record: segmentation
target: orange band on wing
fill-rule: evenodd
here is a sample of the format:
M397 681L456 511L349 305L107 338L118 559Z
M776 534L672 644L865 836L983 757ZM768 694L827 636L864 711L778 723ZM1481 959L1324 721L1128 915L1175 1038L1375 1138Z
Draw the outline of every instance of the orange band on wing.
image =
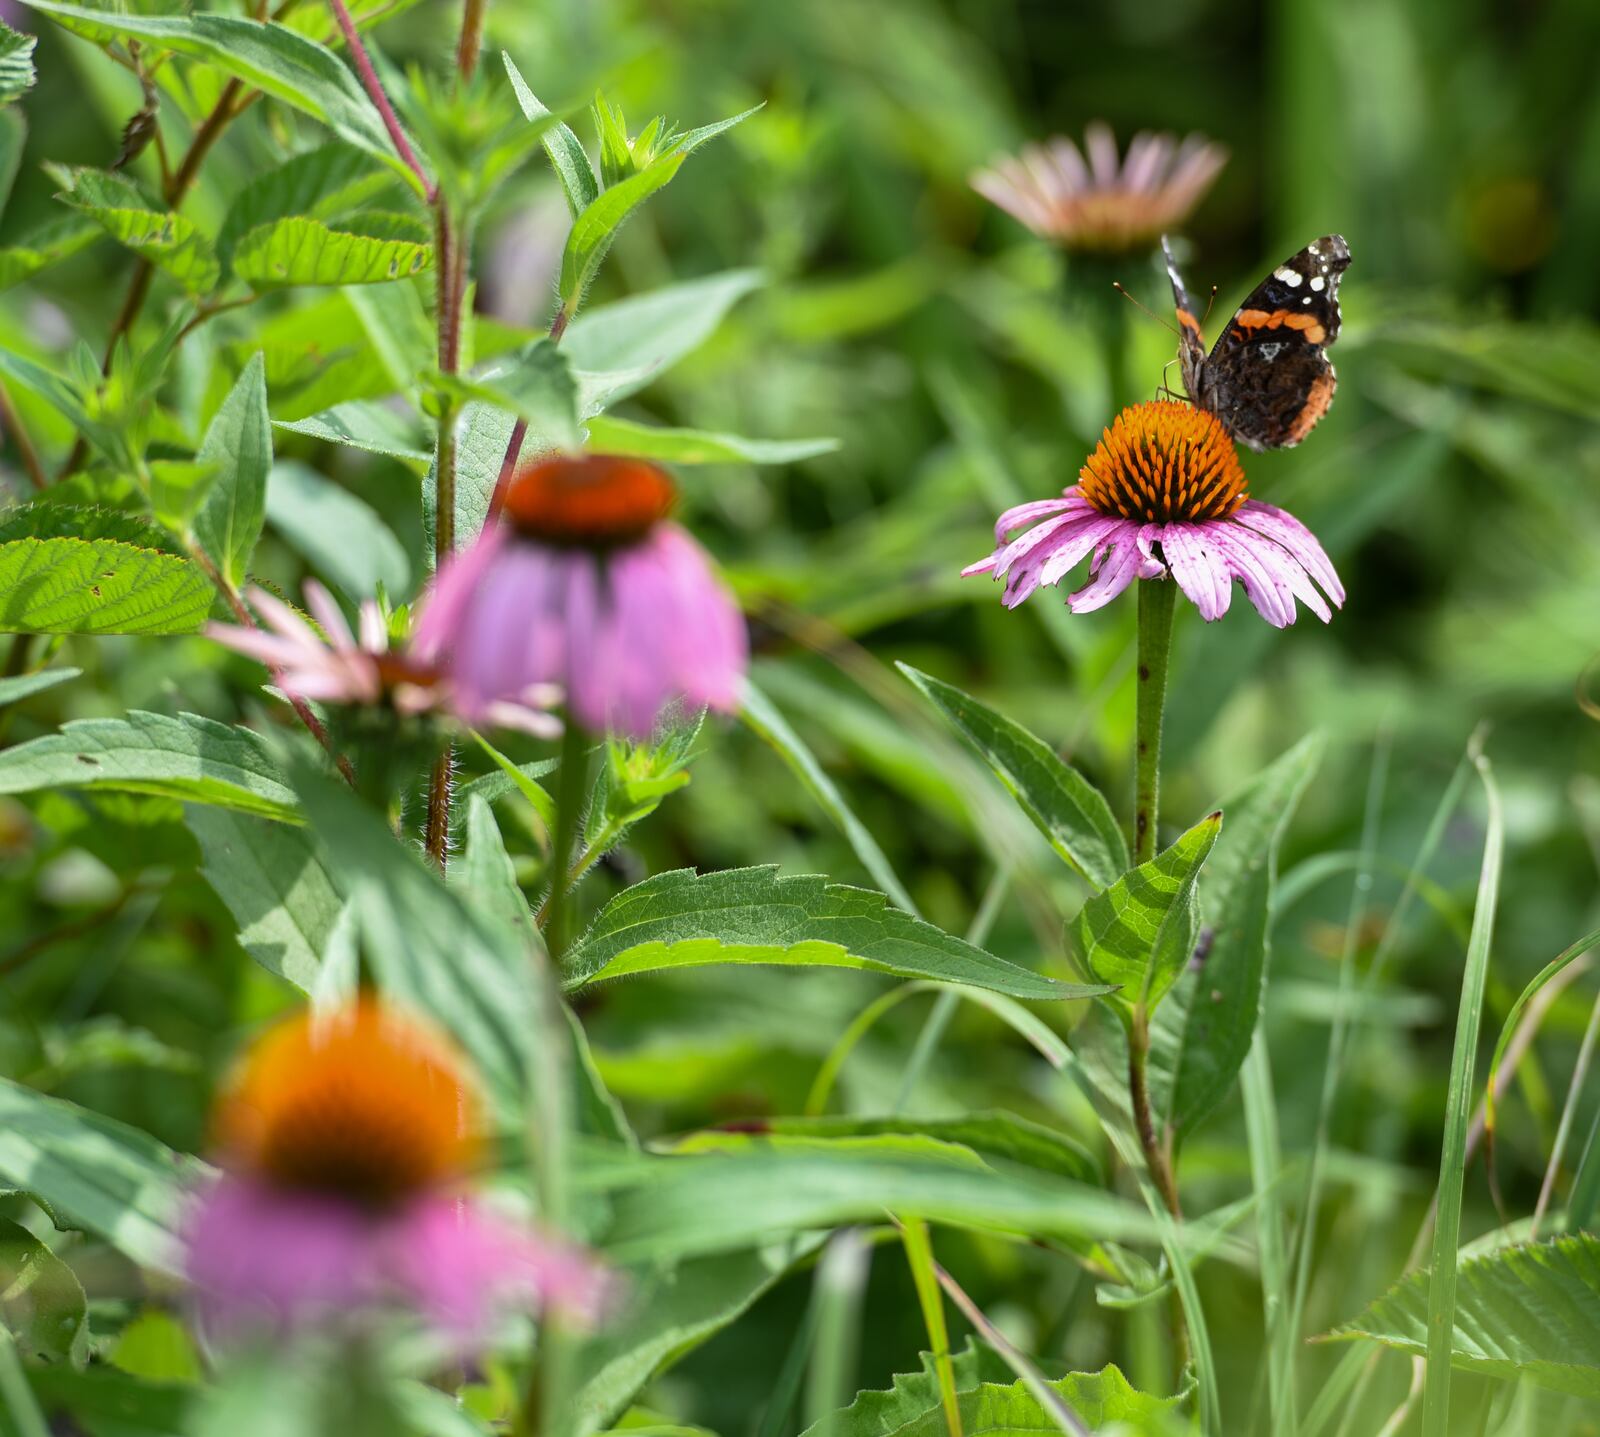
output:
M1315 380L1300 411L1289 430L1288 437L1289 444L1299 444L1330 408L1336 385L1335 375L1330 371Z
M1240 310L1233 320L1239 340L1248 337L1246 331L1284 327L1303 332L1307 341L1313 344L1320 344L1326 339L1326 330L1316 317L1308 313L1282 309L1270 312L1254 309Z

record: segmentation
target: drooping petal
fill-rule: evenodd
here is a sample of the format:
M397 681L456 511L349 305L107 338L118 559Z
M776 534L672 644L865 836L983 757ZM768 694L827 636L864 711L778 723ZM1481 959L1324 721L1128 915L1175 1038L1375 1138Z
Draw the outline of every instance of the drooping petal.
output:
M326 634L331 645L336 650L350 650L356 648L356 643L342 612L326 588L314 579L308 579L304 585L304 591L309 609Z
M1250 500L1243 504L1233 518L1235 522L1268 536L1284 547L1316 581L1336 607L1342 607L1345 597L1345 590L1332 564L1318 540L1304 524L1285 510L1254 500Z
M1001 514L995 523L995 541L997 545L1004 545L1007 534L1047 517L1066 514L1074 510L1090 507L1074 493L1070 491L1064 495L1044 500L1029 501L1012 507Z
M1134 536L1131 532L1119 541L1113 542L1094 580L1088 585L1068 597L1067 604L1073 613L1084 613L1099 609L1116 597L1137 578L1144 561Z
M1264 619L1275 627L1284 628L1294 623L1295 611L1292 592L1272 567L1263 562L1253 545L1239 541L1237 530L1231 530L1225 522L1209 526L1208 539L1214 549L1224 557L1235 576L1243 583L1248 598Z
M1263 568L1276 575L1281 585L1325 623L1332 621L1332 611L1308 573L1294 554L1273 539L1245 526L1232 525L1229 532L1232 542L1249 548Z
M1208 545L1205 526L1180 523L1162 525L1160 543L1172 577L1195 606L1204 620L1211 622L1221 617L1229 607L1232 589L1232 574L1225 560Z

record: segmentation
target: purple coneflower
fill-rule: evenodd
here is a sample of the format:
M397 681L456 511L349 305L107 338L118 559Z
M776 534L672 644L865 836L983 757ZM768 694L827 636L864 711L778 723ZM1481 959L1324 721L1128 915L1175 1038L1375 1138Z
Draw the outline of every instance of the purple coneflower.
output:
M300 698L342 705L388 705L403 717L454 709L449 685L433 667L420 661L414 652L392 648L378 604L369 598L359 608L359 640L352 634L337 603L322 585L311 579L304 587L308 609L326 634L324 639L289 605L257 586L246 597L268 627L264 629L212 623L204 631L209 637L268 666L281 690ZM471 721L525 731L544 738L559 735L561 724L547 709L560 697L558 689L534 686L494 703L475 707Z
M1297 599L1327 623L1333 606L1342 606L1345 591L1324 550L1308 529L1284 510L1250 499L1236 449L1215 415L1185 403L1159 400L1130 406L1119 413L1080 472L1079 481L1058 498L1021 504L1003 513L996 524L996 552L963 571L964 575L990 573L1006 581L1003 603L1013 608L1041 585L1055 585L1090 555L1092 582L1068 596L1068 608L1081 613L1101 608L1137 578L1172 577L1208 622L1228 609L1234 579L1241 581L1252 604L1269 623L1281 629L1295 621ZM1008 532L1030 525L1026 533L1006 543Z
M253 1045L219 1105L216 1125L224 1172L194 1198L184 1232L187 1270L211 1327L222 1333L348 1321L391 1307L416 1311L464 1348L481 1341L494 1314L521 1305L550 1304L579 1319L593 1319L604 1301L608 1280L602 1268L578 1249L495 1216L459 1190L483 1147L478 1101L455 1052L435 1034L368 997L334 1014L302 1014L278 1024Z
M558 685L565 693L568 712L583 728L648 739L664 709L676 701L728 711L737 709L748 644L739 607L713 574L704 552L682 529L666 520L677 491L663 470L635 458L585 454L549 456L521 466L505 492L504 525L491 524L471 547L443 566L417 629L414 648L449 675L461 711L470 715L537 685Z
M1000 157L970 178L973 188L1042 237L1073 250L1118 254L1152 244L1165 231L1179 227L1226 162L1226 150L1196 134L1178 142L1172 134L1136 134L1120 164L1113 132L1101 121L1087 126L1083 153L1068 137L1025 146L1019 155Z

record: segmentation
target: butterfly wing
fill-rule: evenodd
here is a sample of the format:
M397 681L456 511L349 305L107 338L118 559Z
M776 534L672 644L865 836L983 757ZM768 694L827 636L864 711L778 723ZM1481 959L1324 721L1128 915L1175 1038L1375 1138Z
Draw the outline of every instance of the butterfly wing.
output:
M1179 346L1178 357L1185 388L1192 399L1198 402L1202 387L1202 375L1207 356L1201 326L1180 274L1168 239L1163 235L1162 244L1179 323Z
M1341 235L1322 236L1277 267L1254 289L1220 335L1202 369L1197 402L1217 415L1237 440L1258 451L1290 447L1302 441L1331 405L1336 385L1335 371L1325 352L1338 336L1341 318L1337 295L1341 277L1351 260L1348 245Z

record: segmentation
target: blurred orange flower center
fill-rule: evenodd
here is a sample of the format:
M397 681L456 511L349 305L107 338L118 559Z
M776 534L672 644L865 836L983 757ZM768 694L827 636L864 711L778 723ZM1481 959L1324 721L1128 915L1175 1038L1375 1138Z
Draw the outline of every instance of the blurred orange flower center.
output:
M1142 522L1195 522L1228 518L1248 499L1245 475L1233 443L1215 415L1184 402L1152 401L1131 406L1120 411L1079 473L1082 496L1104 514Z
M521 466L510 484L505 501L505 514L522 535L549 543L602 548L638 540L671 511L677 493L673 482L660 468L639 459L595 454L549 457Z
M321 1015L303 1014L275 1026L252 1047L220 1102L216 1125L225 1160L283 1187L320 1192L377 1205L395 1202L461 1175L471 1164L480 1144L478 1102L453 1051L431 1031L393 1013L373 999L363 999L344 1011Z

